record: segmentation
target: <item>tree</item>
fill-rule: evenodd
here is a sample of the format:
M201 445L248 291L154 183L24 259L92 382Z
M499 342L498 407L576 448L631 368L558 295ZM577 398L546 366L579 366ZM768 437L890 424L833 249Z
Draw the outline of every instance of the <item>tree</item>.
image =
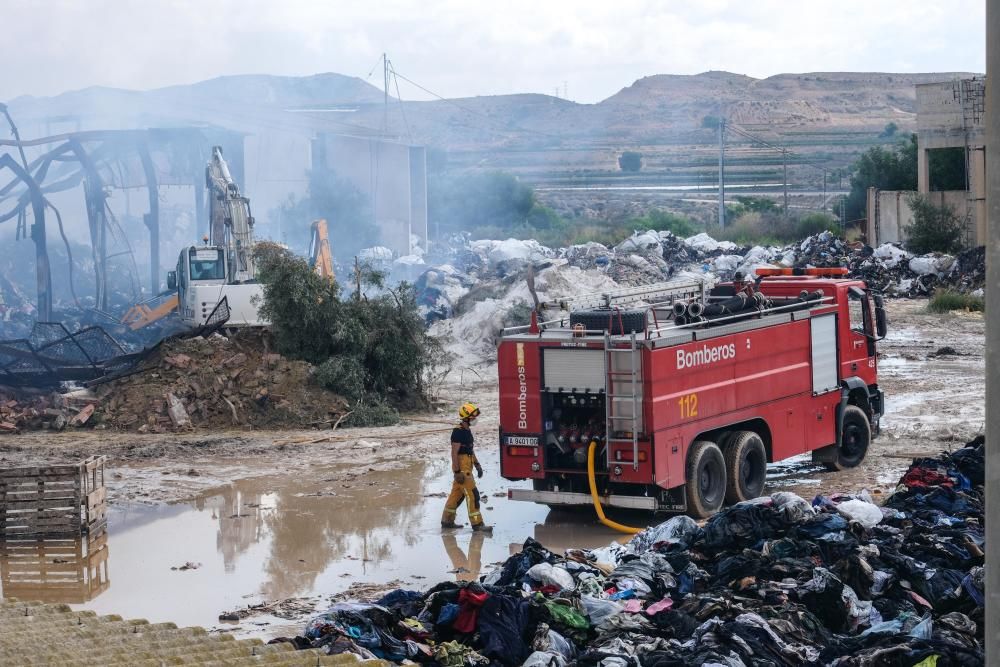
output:
M418 312L413 287L404 283L393 289L385 288L378 274L363 273L362 288L368 287L375 294L353 293L345 299L337 282L317 275L305 260L274 244L258 245L257 257L263 292L260 314L271 322L271 330L278 352L317 365L316 381L342 395L370 407L386 400L411 405L422 400L425 392L424 373L431 365L439 345L425 333L423 319Z
M307 195L301 199L291 196L277 208L269 212L272 223L280 218L283 238L277 239L305 252L309 242L311 221L321 218L327 219L332 250L337 257L346 260L356 255L359 250L379 244L380 239L369 197L329 169L322 168L308 171Z
M428 182L428 217L432 229L440 229L442 233L451 233L485 227L491 227L506 230L531 221L535 223L548 217L544 211L540 211L533 189L519 181L515 176L502 172L465 172L446 175L433 175Z
M890 138L896 135L898 130L898 126L895 122L890 122L886 124L883 130L880 134L880 138Z
M949 253L960 250L963 225L961 218L947 205L937 206L931 203L926 196L915 194L909 197L908 202L914 217L913 223L906 229L906 246L912 253L921 254L935 251Z
M912 134L908 140L900 141L892 150L879 146L873 147L864 152L853 164L850 182L851 187L846 204L846 215L848 220L854 220L866 216L867 189L873 187L884 190L916 190L917 182L917 144L916 135Z
M642 164L642 153L631 151L626 151L621 154L618 159L620 170L627 172L637 172L641 170Z
M933 191L966 190L966 156L964 147L949 148L928 150L929 172L929 188Z
M891 150L878 146L868 149L852 165L850 183L851 187L846 202L847 222L866 216L867 188L872 187L882 190L894 190L913 191L917 189L917 139L915 134L911 134L908 140L899 141ZM954 149L932 150L928 152L930 185L932 190L965 190L965 173L964 148Z

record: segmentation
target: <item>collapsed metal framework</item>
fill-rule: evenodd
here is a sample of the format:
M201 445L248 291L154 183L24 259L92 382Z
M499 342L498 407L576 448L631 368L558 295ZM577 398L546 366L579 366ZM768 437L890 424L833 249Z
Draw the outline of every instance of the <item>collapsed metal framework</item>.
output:
M0 223L17 218L17 238L29 238L34 242L37 295L37 320L52 320L52 288L45 214L48 209L54 213L72 266L72 256L59 211L49 200L49 195L83 186L94 268L96 310L108 311L108 284L109 238L115 238L125 246L135 279L135 261L131 254L127 231L118 227L107 201L113 188L125 189L144 188L148 194L148 212L143 215L143 224L149 235L149 283L152 294L159 292L160 276L160 187L164 185L186 185L194 187L195 219L199 232L207 231L204 167L212 145L226 145L231 165L241 174L243 165L242 134L218 129L186 128L82 131L23 141L10 120L14 140L0 140L0 147L17 147L21 162L8 153L0 153L0 175L9 171L12 177L0 187ZM25 154L25 148L43 150L29 162ZM27 226L29 215L31 219L30 233Z
M127 374L162 344L163 339L155 345L130 353L100 326L86 327L71 333L63 324L56 322L36 322L27 338L0 341L0 385L15 386L56 386L63 382L101 383ZM176 335L170 338L205 336L224 327L231 314L227 299L223 297L213 310L202 327Z

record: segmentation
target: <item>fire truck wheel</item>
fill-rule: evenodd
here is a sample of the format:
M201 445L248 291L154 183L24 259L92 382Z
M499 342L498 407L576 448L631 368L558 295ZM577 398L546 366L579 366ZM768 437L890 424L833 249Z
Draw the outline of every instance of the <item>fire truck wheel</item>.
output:
M688 452L686 492L688 514L694 518L700 519L709 517L722 507L726 491L726 469L725 460L721 450L716 443L709 441L695 441Z
M727 477L727 485L725 499L726 503L733 504L753 499L759 496L763 490L766 478L767 458L763 441L757 433L752 431L737 431L729 440L724 449Z
M844 411L840 442L838 443L836 460L825 463L826 467L831 470L838 471L856 467L863 461L867 453L871 440L871 427L866 414L861 408L849 404Z

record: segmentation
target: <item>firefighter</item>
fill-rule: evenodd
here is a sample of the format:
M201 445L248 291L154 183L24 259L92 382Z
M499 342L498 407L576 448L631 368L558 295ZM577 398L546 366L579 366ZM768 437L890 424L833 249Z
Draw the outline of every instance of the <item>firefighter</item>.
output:
M478 477L482 478L483 470L474 453L474 439L470 428L472 423L481 414L476 404L466 403L458 411L460 422L457 427L453 429L451 437L451 467L454 477L451 492L446 502L441 522L442 528L456 528L460 526L455 521L458 508L465 499L472 529L476 531L491 531L492 527L484 524L480 510L480 496L472 472L474 468Z

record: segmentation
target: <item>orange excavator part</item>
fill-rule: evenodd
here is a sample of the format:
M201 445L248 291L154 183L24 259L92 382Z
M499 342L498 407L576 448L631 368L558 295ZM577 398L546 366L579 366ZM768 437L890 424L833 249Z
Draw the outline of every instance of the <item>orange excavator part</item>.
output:
M174 294L154 308L150 308L147 304L143 303L137 304L130 308L121 319L122 324L128 325L132 331L140 329L167 316L177 308L179 304L178 294Z
M821 276L825 277L844 276L848 274L848 269L844 267L830 267L824 268L821 267L817 268L761 268L755 269L756 275L761 277L782 276Z
M312 233L310 258L312 266L318 275L333 280L335 276L334 272L332 255L329 242L327 222L324 218L313 222L311 227Z

